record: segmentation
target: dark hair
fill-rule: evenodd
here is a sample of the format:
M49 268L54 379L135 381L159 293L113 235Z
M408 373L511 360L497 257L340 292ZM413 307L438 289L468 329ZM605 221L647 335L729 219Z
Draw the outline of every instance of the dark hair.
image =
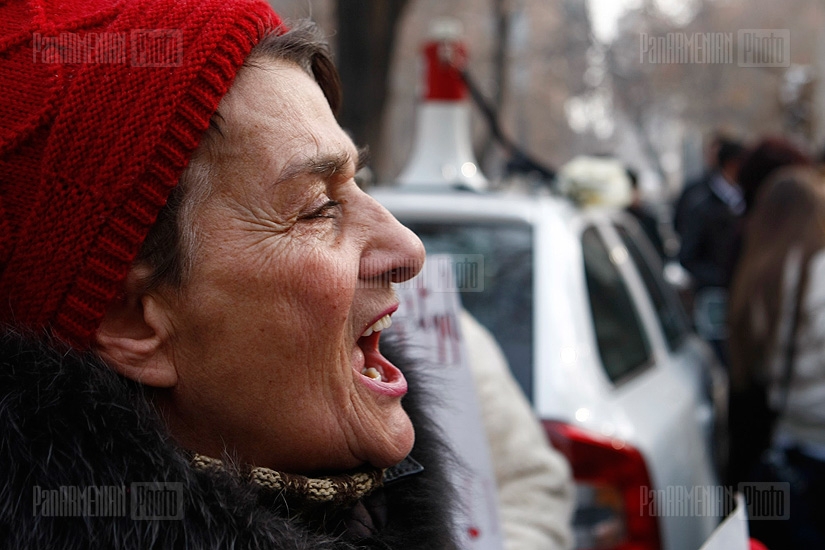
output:
M718 142L717 155L717 167L722 170L728 162L735 160L741 157L744 151L742 144L736 141L720 137Z
M211 192L212 185L210 174L209 149L216 146L222 133L220 128L221 114L217 111L212 118L208 129L202 138L200 147L193 155L177 186L172 191L143 244L136 261L148 265L152 271L145 284L148 289L161 284L167 284L174 288L180 287L188 276L197 242L196 228L194 224L194 213L198 206ZM261 60L284 60L294 63L315 79L335 115L341 106L341 84L327 42L315 23L309 20L302 20L289 26L289 30L281 34L277 31L267 35L254 47L244 63L244 67L259 68Z
M747 213L752 209L758 193L762 185L771 174L780 168L788 166L808 166L812 164L811 158L791 142L781 137L765 137L746 152L739 170L738 181L743 191Z

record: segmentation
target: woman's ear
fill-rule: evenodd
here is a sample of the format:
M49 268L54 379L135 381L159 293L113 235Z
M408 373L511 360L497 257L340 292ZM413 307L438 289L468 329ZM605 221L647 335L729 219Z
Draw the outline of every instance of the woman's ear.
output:
M168 304L156 292L145 291L145 282L150 272L147 266L137 265L131 268L124 284L124 291L109 307L95 336L95 349L108 365L123 376L147 386L162 388L173 387L177 382L177 373L169 349L171 326L168 315Z

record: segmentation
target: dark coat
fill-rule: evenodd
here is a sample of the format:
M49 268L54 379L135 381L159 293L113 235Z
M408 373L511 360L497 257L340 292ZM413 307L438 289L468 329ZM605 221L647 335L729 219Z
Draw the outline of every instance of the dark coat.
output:
M681 245L679 255L680 263L694 276L696 288L718 287L725 288L729 286L739 249L741 226L741 215L733 212L711 189L708 181L716 175L712 173L704 181L695 184L685 192L677 208L676 229L680 233Z
M191 457L173 442L157 414L143 394L141 386L117 375L90 354L65 353L7 332L0 339L0 547L20 549L108 548L127 549L171 548L302 549L310 550L367 548L422 549L455 548L452 538L450 494L444 473L444 451L419 408L420 395L411 391L404 403L417 430L413 454L425 470L387 483L356 503L303 509L287 494L269 492L237 471L194 467ZM127 492L125 510L113 505L88 508L115 516L55 517L42 505L44 491L58 491L62 488L108 487ZM173 482L183 501L180 519L132 519L136 482ZM405 369L411 388L416 388L415 372Z

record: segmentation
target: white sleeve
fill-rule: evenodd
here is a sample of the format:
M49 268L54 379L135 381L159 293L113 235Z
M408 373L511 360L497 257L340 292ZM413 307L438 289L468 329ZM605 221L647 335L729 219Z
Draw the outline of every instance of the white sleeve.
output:
M466 311L462 311L461 328L467 346L470 366L476 386L496 477L501 515L507 550L559 550L572 548L571 519L574 507L574 490L569 466L565 458L548 443L545 435L526 398L509 370L507 362L493 336Z

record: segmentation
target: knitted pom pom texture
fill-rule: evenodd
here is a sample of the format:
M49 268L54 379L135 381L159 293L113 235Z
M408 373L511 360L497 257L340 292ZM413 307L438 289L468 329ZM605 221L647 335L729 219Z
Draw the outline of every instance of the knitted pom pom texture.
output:
M149 230L189 160L218 105L250 50L266 33L281 28L280 18L262 0L0 0L0 261L0 323L37 330L46 329L75 346L88 346L109 304L114 299Z

